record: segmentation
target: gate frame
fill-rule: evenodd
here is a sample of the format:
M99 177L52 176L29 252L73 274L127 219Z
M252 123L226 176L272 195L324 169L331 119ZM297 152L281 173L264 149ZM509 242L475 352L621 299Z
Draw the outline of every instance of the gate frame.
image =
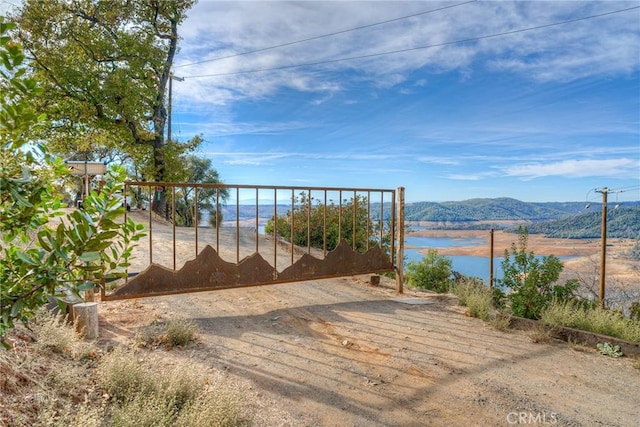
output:
M353 237L352 248L354 253L358 254L356 250L356 216L359 193L366 193L367 202L366 249L365 255L370 253L369 243L371 239L370 231L371 223L371 193L380 193L380 216L379 220L380 232L379 243L372 247L382 249L381 243L385 235L390 238L389 266L355 271L334 273L308 277L295 277L277 281L277 276L296 264L300 259L294 263L294 248L305 248L291 244L291 265L280 273L277 269L278 261L278 229L274 225L274 263L273 267L274 281L267 282L224 284L209 288L199 288L184 290L177 289L147 294L124 295L106 294L106 289L102 285L101 296L103 301L215 290L312 280L333 277L344 277L363 274L389 272L396 271L395 283L397 293L403 293L404 271L404 186L397 189L398 200L396 200L396 190L358 188L245 185L126 181L124 185L123 194L127 194L131 187L148 187L149 203L148 207L149 213L148 227L149 241L149 267L138 275L148 272L152 266L163 268L170 274L180 272L184 266L180 270L176 270L176 220L176 187L193 188L196 207L198 202L198 189L203 188L216 189L215 198L216 213L220 206L220 189L235 190L236 222L235 226L236 250L236 265L240 265L239 253L240 249L239 237L240 229L239 222L240 190L255 189L255 226L256 245L255 252L249 257L243 258L243 262L256 254L260 255L258 242L260 234L258 233L259 213L259 190L273 190L274 218L278 219L278 191L291 190L292 203L290 212L295 213L297 194L308 194L307 252L311 257L310 230L310 219L313 199L312 192L324 192L324 202L315 206L323 206L324 221L323 240L323 261L327 258L326 226L327 192L339 192L338 228L339 243L335 250L342 246L341 233L343 208L342 203L343 192L352 193ZM153 230L154 214L151 201L161 191L167 192L171 188L171 206L166 208L172 214L173 270L153 263ZM387 218L390 222L389 232L384 232L385 203L390 203L390 214ZM199 255L198 249L198 215L194 217L196 260ZM220 237L220 226L216 230L216 256L219 251ZM294 218L292 214L290 240L292 240ZM385 202L384 197L385 193L391 194L390 202ZM121 288L127 285L129 281L127 276L125 283ZM128 218L126 208L124 218Z

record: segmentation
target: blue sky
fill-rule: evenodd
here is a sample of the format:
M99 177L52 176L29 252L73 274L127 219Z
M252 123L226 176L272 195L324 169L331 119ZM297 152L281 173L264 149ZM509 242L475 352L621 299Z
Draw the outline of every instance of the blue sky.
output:
M511 197L526 201L579 201L600 196L591 189L605 187L628 190L615 196L619 201L640 199L640 11L640 2L515 1L440 2L432 1L380 1L224 2L200 0L181 27L180 51L176 56L174 74L186 80L173 83L173 137L184 141L199 133L205 140L199 153L211 158L225 183L238 184L390 188L405 187L407 201L440 201L487 197ZM492 38L488 36L636 7L630 11ZM310 38L316 39L249 54L235 55ZM334 61L335 59L372 55L358 60ZM478 37L482 39L460 43L447 43ZM405 53L376 55L411 48ZM320 62L312 66L282 68ZM271 71L243 73L263 68ZM341 34L316 38L336 31ZM363 25L365 29L343 32Z
M226 183L243 184L393 188L405 186L407 201L461 200L478 197L512 197L527 201L582 201L589 190L606 186L630 190L615 196L620 200L640 200L640 9L516 34L368 58L252 73L238 72L303 64L407 49L496 34L639 6L640 2L475 2L467 4L460 2L227 2L199 1L180 30L182 38L174 72L186 81L173 83L173 135L184 140L200 132L205 140L200 153L210 157ZM438 9L444 6L453 7L355 31L220 60L210 60Z

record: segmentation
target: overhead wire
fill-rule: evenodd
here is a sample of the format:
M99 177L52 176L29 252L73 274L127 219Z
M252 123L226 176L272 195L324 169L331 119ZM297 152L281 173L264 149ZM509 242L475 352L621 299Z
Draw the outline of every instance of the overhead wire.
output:
M369 58L414 51L459 44L499 37L520 33L538 30L597 18L630 11L636 9L640 9L640 6L633 6L627 8L576 18L540 25L486 35L446 42L390 51L367 54L356 56L317 61L305 63L258 69L237 71L225 73L219 73L188 76L183 76L190 79L210 77L218 77L271 71L275 71L312 66L328 64L353 60L365 59Z
M347 29L329 33L294 41L257 49L204 60L175 66L172 68L179 68L211 62L227 59L250 54L257 53L298 44L347 33L382 25L440 11L477 2L479 0L471 0L465 2L449 5L434 9L374 23L364 25Z

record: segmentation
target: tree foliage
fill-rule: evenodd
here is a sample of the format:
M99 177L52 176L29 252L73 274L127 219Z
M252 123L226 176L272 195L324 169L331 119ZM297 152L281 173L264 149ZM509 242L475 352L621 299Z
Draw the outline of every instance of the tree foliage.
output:
M438 203L434 202L419 202L410 204L406 208L405 216L408 221L427 221L460 222L497 220L542 220L557 219L569 216L583 208L583 204L574 202L562 203L553 202L547 203L531 203L505 197L501 198L479 198L462 201L451 201Z
M49 126L43 115L37 115L29 100L42 95L34 79L25 77L24 56L19 45L15 44L7 34L14 27L0 19L0 83L4 96L0 97L0 233L2 237L0 248L2 255L0 263L0 340L16 320L25 321L47 302L47 296L62 296L68 293L77 294L86 287L92 287L103 278L121 276L128 263L133 244L141 235L141 227L128 220L124 222L119 220L123 212L120 201L114 196L125 176L122 169L114 171L100 194L93 192L85 201L85 208L65 215L59 211L61 204L55 183L69 174L62 160L50 155L44 146L31 144L26 137L34 126ZM56 226L53 221L57 215L61 217Z
M548 237L559 238L601 238L602 214L597 206L594 211L585 213L567 218L551 221L547 221L530 224L529 231L532 234L544 234ZM607 217L607 236L611 238L617 238L640 239L640 207L636 206L628 206L630 207L608 208ZM515 232L514 228L504 230L506 231Z
M217 188L198 187L197 204L196 207L195 187L186 187L176 187L175 201L176 207L176 216L175 220L177 225L191 227L195 225L196 214L199 220L203 211L207 211L211 217L220 220L222 215L216 203L223 203L229 196L227 188ZM176 160L182 165L170 168L172 182L179 182L211 184L222 184L217 170L212 168L212 160L191 154L179 156Z
M505 250L504 259L502 263L503 273L503 279L498 281L500 285L511 290L508 295L511 305L512 312L517 316L537 319L544 308L553 300L563 301L571 299L578 286L577 281L571 280L562 285L556 284L564 267L562 263L556 256L551 255L540 258L536 257L533 251L527 251L528 237L528 231L526 227L519 227L518 244L513 243L510 250Z
M379 244L379 224L372 222L368 215L367 206L367 198L361 195L357 195L337 205L333 202L329 203L325 206L323 201L311 197L303 191L295 199L294 208L285 214L270 218L265 227L265 233L272 234L276 228L276 233L284 239L297 245L305 247L309 244L311 247L324 248L326 236L326 250L334 250L340 241L345 241L354 248L354 236L356 251L363 252L372 245ZM388 251L390 243L388 233L384 233L382 241L382 248Z
M50 148L55 153L93 152L96 147L114 148L126 153L139 163L147 162L148 166L144 168L145 179L164 181L167 175L164 131L167 118L165 103L167 87L178 41L177 29L194 0L180 0L122 1L118 0L54 0L48 1L26 0L15 18L19 25L17 34L32 62L35 72L34 78L42 83L44 96L39 98L39 110L46 113L54 125L43 129L37 136L49 140ZM195 142L184 144L183 149L191 148Z
M405 270L405 278L409 285L420 288L435 291L439 293L447 293L452 282L452 259L439 255L437 249L429 249L427 254L419 261L410 261Z

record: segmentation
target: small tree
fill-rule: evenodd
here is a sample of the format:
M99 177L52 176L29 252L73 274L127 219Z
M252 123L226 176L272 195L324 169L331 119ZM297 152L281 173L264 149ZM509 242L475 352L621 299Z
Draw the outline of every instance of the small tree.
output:
M518 230L518 245L513 243L510 250L506 250L502 264L503 272L503 279L498 282L512 291L508 296L511 303L511 310L516 316L537 319L543 309L554 299L563 301L573 298L574 293L578 286L577 280L569 280L563 285L556 284L564 267L561 261L556 256L551 255L540 258L536 257L533 251L527 252L528 236L528 231L526 227L520 226Z
M0 85L3 95L0 99L0 236L0 250L0 342L16 321L25 321L47 302L47 296L61 297L69 293L78 295L80 291L94 286L106 277L118 277L123 275L135 241L141 236L141 227L129 219L125 223L120 220L124 211L115 193L121 189L125 174L123 169L114 170L101 193L92 192L86 199L83 210L76 210L66 215L59 210L61 203L56 183L69 174L61 159L49 155L44 145L33 145L25 136L33 126L45 126L44 117L37 116L29 101L41 93L35 81L25 76L26 69L21 65L24 58L21 48L6 35L14 26L0 18ZM55 224L51 220L58 216L64 217Z
M203 211L207 211L214 220L221 219L220 206L216 206L216 202L225 202L229 196L229 190L225 188L210 188L202 187L198 188L197 207L195 196L195 187L176 187L175 201L176 211L175 221L177 225L191 227L195 225L196 214L199 221ZM181 154L167 163L171 170L169 178L175 182L214 184L222 184L218 171L212 167L212 160L191 154ZM218 208L218 214L216 217L216 208Z
M287 241L293 240L293 244L306 247L309 242L311 247L323 248L326 236L326 250L332 250L336 248L340 241L345 241L359 252L364 252L366 248L378 243L373 237L379 232L368 216L366 197L358 195L354 198L344 200L340 207L332 202L327 205L303 192L296 197L294 209L283 215L278 215L274 222L274 217L269 219L265 227L265 233L269 234L274 232L275 226L277 234ZM383 241L383 250L385 245Z
M451 271L452 262L449 258L439 255L437 249L429 249L427 255L422 258L419 262L415 261L409 262L405 270L405 278L408 284L415 287L431 290L441 293L447 293L452 282L452 269Z

